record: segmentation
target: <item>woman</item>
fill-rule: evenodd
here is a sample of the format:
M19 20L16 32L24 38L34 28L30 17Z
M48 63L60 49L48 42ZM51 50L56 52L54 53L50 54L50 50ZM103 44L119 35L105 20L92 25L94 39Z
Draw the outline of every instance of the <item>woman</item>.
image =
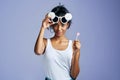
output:
M75 80L77 77L80 71L79 64L80 50L81 46L80 41L77 40L73 41L69 40L65 35L65 34L67 30L70 26L71 25L72 17L71 13L69 13L69 12L63 5L59 5L59 6L54 7L51 12L46 15L45 18L42 23L41 27L40 32L37 39L34 50L37 55L43 55L44 57L44 64L46 71L46 76L45 80ZM55 34L52 38L48 39L44 38L44 31L49 28L53 30Z

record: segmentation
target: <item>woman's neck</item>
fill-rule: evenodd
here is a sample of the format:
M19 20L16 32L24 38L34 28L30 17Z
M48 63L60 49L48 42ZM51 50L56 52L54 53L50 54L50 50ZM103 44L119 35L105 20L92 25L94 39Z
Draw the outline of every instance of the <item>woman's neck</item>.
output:
M51 39L58 41L63 41L67 40L66 36L55 36Z

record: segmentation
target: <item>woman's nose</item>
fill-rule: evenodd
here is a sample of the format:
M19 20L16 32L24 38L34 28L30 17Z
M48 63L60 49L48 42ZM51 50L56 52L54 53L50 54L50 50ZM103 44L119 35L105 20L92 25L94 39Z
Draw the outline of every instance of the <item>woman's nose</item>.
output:
M60 24L58 27L58 30L61 30L62 26Z
M58 26L59 24L58 29L59 30L63 29L62 28L62 25L59 21Z

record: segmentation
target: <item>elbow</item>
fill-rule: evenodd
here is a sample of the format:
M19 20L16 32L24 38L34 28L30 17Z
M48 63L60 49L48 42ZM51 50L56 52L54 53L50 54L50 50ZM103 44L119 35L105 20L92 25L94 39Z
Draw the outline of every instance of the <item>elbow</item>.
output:
M37 55L42 55L43 52L41 50L34 48L34 53Z
M79 69L76 71L71 72L71 76L73 80L75 80L79 74L80 73L80 69Z
M35 51L33 52L37 55L41 55L41 53L37 51Z

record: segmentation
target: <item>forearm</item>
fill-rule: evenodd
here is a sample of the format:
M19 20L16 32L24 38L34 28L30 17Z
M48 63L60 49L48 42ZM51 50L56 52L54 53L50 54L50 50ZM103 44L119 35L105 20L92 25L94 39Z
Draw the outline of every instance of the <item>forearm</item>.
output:
M81 50L79 50L75 52L73 56L75 56L73 58L72 67L71 65L71 70L70 74L72 78L76 78L78 75L80 71L79 63L80 51Z
M34 49L35 53L39 55L40 53L41 55L44 50L44 46L45 47L43 39L44 37L44 33L45 29L42 27L41 27L38 37L36 41Z

